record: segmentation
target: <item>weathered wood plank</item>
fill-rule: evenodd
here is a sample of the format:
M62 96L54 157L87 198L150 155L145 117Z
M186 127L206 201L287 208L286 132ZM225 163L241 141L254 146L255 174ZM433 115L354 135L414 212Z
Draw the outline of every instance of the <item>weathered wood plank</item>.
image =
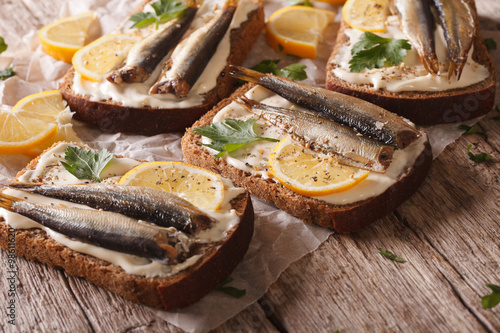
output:
M436 250L420 239L410 230L393 217L387 217L356 235L334 235L316 251L291 266L271 288L267 296L285 322L287 328L303 332L309 328L319 331L329 328L343 332L371 331L375 332L390 331L402 331L423 332L434 331L445 332L458 330L480 332L485 331L480 322L467 310L456 296L454 288L442 274L434 268L433 260L445 261ZM378 254L378 247L390 250L408 261L402 264L394 263ZM297 308L302 309L304 315L297 316Z

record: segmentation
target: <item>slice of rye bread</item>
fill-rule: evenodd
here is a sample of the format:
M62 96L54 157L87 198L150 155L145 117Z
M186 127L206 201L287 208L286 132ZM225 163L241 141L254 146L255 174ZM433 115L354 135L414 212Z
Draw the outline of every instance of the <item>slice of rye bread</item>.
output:
M129 133L145 135L152 135L170 132L182 132L225 97L229 96L234 89L236 81L228 75L227 65L221 73L212 73L218 77L215 88L206 93L202 104L187 108L172 108L167 105L163 108L157 108L148 106L138 107L129 107L111 100L93 101L87 96L76 94L72 88L75 72L73 68L68 71L60 84L60 91L70 107L75 113L75 118L85 122L104 131ZM265 26L263 7L261 1L251 0L257 2L260 7L248 14L248 20L241 24L239 28L230 31L230 52L226 65L233 64L241 65L247 56Z
M383 89L373 90L370 85L360 85L351 83L338 78L332 71L337 67L333 62L341 47L349 43L349 37L345 34L345 30L350 28L344 20L341 24L334 49L327 64L326 87L331 90L350 95L366 100L409 119L415 123L422 126L460 122L481 116L489 112L494 105L495 93L496 72L491 58L480 34L479 24L477 24L473 48L474 46L473 60L486 67L491 75L485 80L467 87L443 91L414 91L392 92Z
M222 243L210 248L195 264L176 274L166 277L145 277L126 273L122 268L101 259L75 251L57 242L50 237L42 229L21 229L9 230L10 226L0 216L0 245L4 250L9 250L9 232L15 232L15 254L32 261L38 261L48 265L53 268L59 268L76 277L82 277L88 281L119 295L130 301L157 308L169 310L188 306L198 301L223 282L231 273L242 259L247 250L253 234L254 222L254 214L249 194L246 191L231 201L231 205L240 217L240 222L228 231ZM19 177L28 170L36 169L39 157L33 160L21 171L16 175Z
M259 175L255 175L234 167L226 162L223 158L214 159L214 154L204 146L199 144L202 138L193 132L193 128L211 124L213 119L217 112L253 87L253 84L247 84L239 89L229 98L222 101L212 110L205 115L188 129L182 139L183 158L189 163L202 167L220 174L224 177L232 179L235 184L246 189L251 193L262 199L274 204L279 208L297 217L306 223L314 223L324 227L330 228L340 233L348 233L357 231L375 221L395 209L412 195L425 178L430 168L432 160L432 151L427 140L424 150L418 157L413 165L407 169L397 182L380 195L355 203L343 205L333 205L317 199L300 195L285 187L280 183L272 178L264 178Z

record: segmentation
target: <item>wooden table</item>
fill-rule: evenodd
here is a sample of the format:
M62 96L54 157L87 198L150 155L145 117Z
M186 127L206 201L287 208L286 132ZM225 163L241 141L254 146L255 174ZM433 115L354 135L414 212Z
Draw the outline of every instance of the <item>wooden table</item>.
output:
M492 111L475 126L487 134L487 140L479 135L464 135L449 147L435 160L429 176L415 195L395 211L359 233L351 235L333 235L314 252L293 263L269 289L262 299L219 327L218 332L288 331L293 332L382 332L500 332L500 305L491 310L482 310L480 297L491 292L484 284L500 284L500 188L499 184L500 136L500 121L491 120L500 113ZM39 264L19 259L18 291L19 295L15 327L6 323L4 300L0 318L0 327L3 331L126 332L141 332L154 331L177 332L181 330L151 314L148 310L77 278ZM33 29L38 29L56 18L61 0L0 0L0 35L12 40ZM495 156L489 163L476 164L467 157L466 147L473 143L475 152L482 151ZM387 259L378 254L378 248L388 249L407 260L402 265ZM7 299L7 288L2 265L1 300ZM492 28L500 21L500 14L494 22L482 22ZM7 261L6 251L0 251L1 265Z

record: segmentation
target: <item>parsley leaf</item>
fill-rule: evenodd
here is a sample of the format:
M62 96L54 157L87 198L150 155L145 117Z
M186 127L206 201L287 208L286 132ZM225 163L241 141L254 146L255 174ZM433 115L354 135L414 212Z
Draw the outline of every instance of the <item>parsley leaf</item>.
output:
M499 121L500 121L500 116L496 116L491 119L493 119Z
M380 253L381 254L389 259L400 263L404 263L405 261L403 258L395 256L393 253L387 250L385 250L381 248L378 249Z
M281 61L278 59L274 60L264 60L250 69L263 73L271 73L271 74L283 77L288 78L295 81L299 81L303 80L307 78L307 74L305 71L306 65L299 63L294 63L287 66L280 70L277 64Z
M105 149L102 149L97 152L77 147L67 147L65 154L65 158L66 162L61 161L61 164L72 174L79 179L90 179L100 183L100 174L113 157L111 153Z
M143 12L137 13L131 16L130 19L135 24L130 28L142 28L150 25L151 24L155 24L157 30L159 25L182 15L187 8L183 3L177 0L160 0L151 4L154 10L154 13L150 12Z
M4 52L7 48L8 46L5 42L3 37L0 37L0 53Z
M370 32L364 32L361 36L359 41L352 48L351 53L353 56L349 63L351 72L360 72L365 68L371 69L374 68L380 68L387 65L389 66L398 65L402 62L402 58L406 55L406 51L411 49L411 46L407 40L401 39L395 40L391 38L384 38Z
M484 38L484 43L488 51L495 50L497 49L497 44L495 40L491 38L486 38L485 40Z
M203 127L198 127L194 128L194 133L204 136L213 140L212 143L204 145L220 152L214 158L218 158L222 156L226 153L230 153L250 143L262 140L275 142L280 141L272 138L258 137L254 131L253 126L258 119L250 119L246 121L228 118L221 122L214 123Z
M235 298L240 298L246 294L246 290L242 290L232 287L226 287L225 285L233 281L233 278L229 277L225 280L225 281L215 288L215 290L221 291Z
M464 130L463 134L477 134L483 136L486 140L487 136L487 135L479 130L472 126L464 125L464 124L459 126L459 129Z
M10 77L15 75L16 73L14 71L12 67L10 67L3 70L0 70L0 80L4 80Z
M481 163L489 160L492 159L492 156L483 152L476 154L471 153L470 150L472 146L472 144L470 144L467 148L467 152L470 159L473 161L477 163Z
M298 6L313 7L313 6L310 0L288 0L286 1L289 6Z
M488 286L492 291L492 293L488 295L481 297L481 302L483 309L489 309L494 307L500 303L500 286L490 284L486 284L487 288Z

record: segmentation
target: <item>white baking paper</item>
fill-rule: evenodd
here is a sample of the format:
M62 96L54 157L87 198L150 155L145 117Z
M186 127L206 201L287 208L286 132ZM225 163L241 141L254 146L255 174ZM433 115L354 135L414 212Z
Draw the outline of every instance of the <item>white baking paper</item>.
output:
M229 285L246 290L246 295L240 299L235 299L223 293L213 292L199 302L185 309L168 312L151 309L157 316L189 332L204 332L215 328L259 299L269 287L290 264L317 248L331 234L330 230L306 224L253 196L255 215L255 232L249 250L244 259L231 275L235 280ZM8 51L0 55L0 65L6 66L13 61L17 75L0 83L0 101L3 109L12 107L20 98L34 93L58 88L57 82L70 66L43 53L39 46L37 31L28 33L21 41L7 41L9 45ZM82 123L73 120L74 130L83 141L94 148L106 148L114 153L150 161L171 160L182 160L180 145L181 134L163 134L149 137L145 136L103 133ZM267 46L264 34L259 39L254 49L249 55L245 65L250 67L265 59L282 59L280 66L299 61L307 65L308 78L305 83L324 87L326 62L334 44L338 22L329 27L319 51L319 56L316 60L302 59L283 55ZM142 0L90 0L86 1L70 0L61 7L60 17L81 13L91 10L99 17L103 34L114 29ZM457 139L462 131L458 130L458 124L443 126L435 126L428 129L435 157L449 144ZM28 163L30 159L23 155L0 156L0 181L12 177ZM266 18L278 8L288 5L284 0L265 0ZM500 45L500 32L485 32L484 35L495 38ZM321 7L338 11L338 7L318 2ZM498 50L494 54L496 64L500 63ZM497 104L500 99L497 92ZM468 123L473 124L475 120Z

